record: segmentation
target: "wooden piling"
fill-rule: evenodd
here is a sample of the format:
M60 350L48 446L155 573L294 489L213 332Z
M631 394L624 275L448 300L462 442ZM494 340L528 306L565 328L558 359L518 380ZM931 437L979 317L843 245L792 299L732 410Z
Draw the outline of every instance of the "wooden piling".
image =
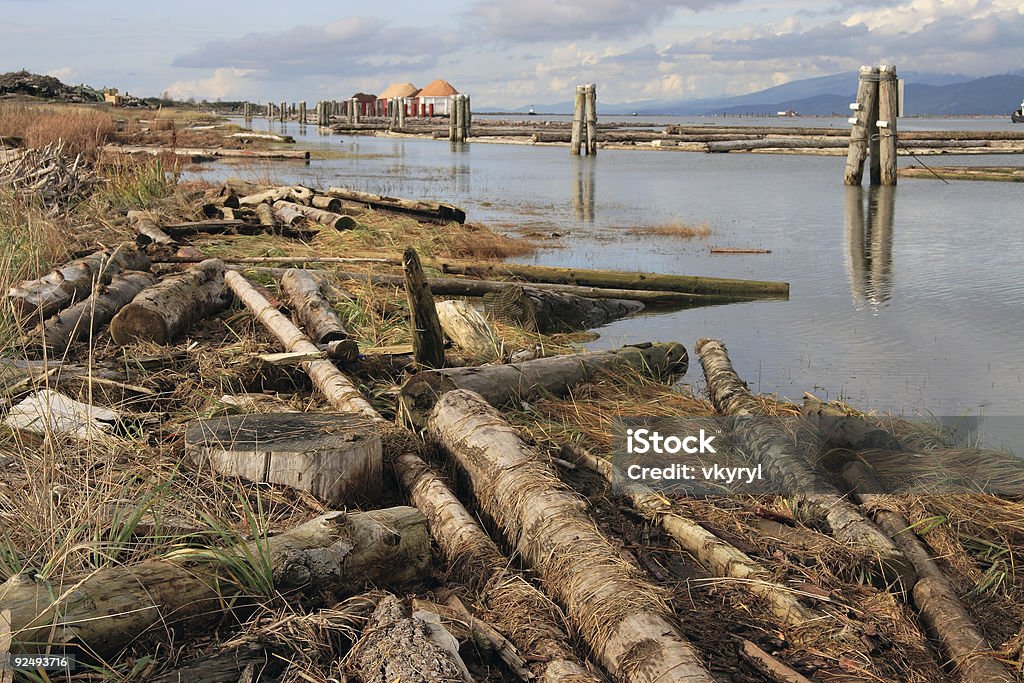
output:
M298 120L300 125L305 125L307 117L307 106L305 101L301 101L298 105Z
M869 139L874 134L877 120L878 69L868 66L862 66L860 71L855 114L850 120L857 119L852 124L849 149L844 178L845 185L858 185L862 183L864 162L869 152Z
M471 114L471 102L470 95L466 94L464 102L464 127L465 131L464 138L468 140L471 134L472 115Z
M586 86L585 94L586 114L586 148L588 156L597 154L597 124L596 101L596 84L592 83Z
M355 125L359 123L359 103L355 98L351 98L349 106L349 125Z
M398 111L397 115L398 127L400 129L404 129L406 124L406 101L404 97L397 98Z
M897 184L897 134L898 102L898 82L895 65L884 65L879 68L880 77L879 82L879 113L877 125L879 141L880 175L881 186L893 186Z
M572 155L579 155L583 135L585 100L585 86L580 85L576 87L574 103L574 110L572 128L570 143L570 151Z
M459 109L460 103L457 95L451 95L449 102L449 138L451 142L455 142L459 141Z
M284 100L280 104L279 113L280 121L285 122L287 118L287 104Z

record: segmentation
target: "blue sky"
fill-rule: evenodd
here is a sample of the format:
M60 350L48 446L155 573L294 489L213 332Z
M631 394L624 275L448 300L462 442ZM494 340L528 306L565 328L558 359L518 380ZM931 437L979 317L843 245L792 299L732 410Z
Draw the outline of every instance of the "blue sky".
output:
M1024 5L1018 0L473 0L391 0L383 3L250 1L243 3L206 2L128 3L105 0L0 0L0 72L22 68L56 75L66 82L119 87L135 94L260 101L342 99L357 91L378 92L391 82L410 81L421 87L434 78L444 78L474 97L474 108L567 101L575 83L597 82L601 99L611 103L649 99L672 100L745 93L792 80L856 69L861 64L895 63L902 70L991 75L1024 66Z

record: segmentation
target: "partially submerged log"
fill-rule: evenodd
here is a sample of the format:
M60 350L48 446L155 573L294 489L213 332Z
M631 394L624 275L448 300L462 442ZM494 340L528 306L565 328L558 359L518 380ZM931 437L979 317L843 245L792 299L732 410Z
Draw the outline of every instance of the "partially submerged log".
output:
M112 250L103 250L65 264L39 279L22 282L9 290L8 297L21 317L35 316L46 318L69 305L90 295L95 284L108 284L114 275L126 270L149 270L148 257L133 244L124 243Z
M790 435L771 419L761 416L761 408L733 368L724 346L719 340L699 339L696 346L714 406L721 414L735 417L733 432L736 443L761 464L768 475L787 497L795 501L803 514L825 524L834 537L867 554L872 558L868 571L879 571L885 583L906 582L912 571L908 561L888 537L820 473L814 469L803 452L794 443Z
M434 201L416 200L389 197L337 187L330 187L325 194L374 209L407 214L426 220L442 223L456 222L460 224L464 223L466 219L465 210L449 204Z
M520 325L523 329L545 334L550 333L591 329L636 312L643 308L643 304L637 301L614 299L590 299L571 294L541 290L530 287L511 286L498 293L484 295L485 310L491 317Z
M128 304L144 289L156 283L156 276L148 272L132 271L125 271L113 277L109 285L102 287L85 299L63 310L39 325L34 333L52 353L61 354L75 341L92 335L112 320L119 310Z
M427 435L444 448L464 471L481 510L500 527L524 561L538 572L546 591L562 605L587 645L608 671L626 683L710 683L714 680L704 667L701 654L681 636L662 594L640 571L625 561L586 513L587 502L567 490L547 464L494 409L479 396L466 390L446 393L428 417Z
M252 587L237 582L238 562L257 562L254 572L265 566L265 590L313 595L324 592L339 596L360 591L368 584L401 586L422 578L430 564L429 535L423 515L413 508L399 507L368 512L330 512L282 534L223 549L187 549L132 565L116 564L97 569L83 576L69 576L52 579L15 575L0 585L0 604L11 611L16 650L38 651L40 643L77 646L107 658L143 636L155 636L168 631L193 632L209 628L231 613L241 618L252 603Z
M335 508L374 500L381 487L382 467L382 446L380 433L374 422L362 416L348 414L260 413L194 421L185 432L185 449L197 464L207 465L220 474L240 477L252 482L280 484L308 492Z
M122 345L137 341L149 341L160 344L168 344L180 337L191 325L205 317L221 310L228 304L228 298L224 286L224 264L216 259L209 259L183 272L170 275L142 291L112 319L110 326L111 335L115 343Z
M175 240L160 228L148 212L142 211L128 211L127 216L128 220L135 226L136 231L141 237L143 243L151 243L169 245L175 244Z
M415 362L418 367L435 368L442 368L445 362L444 347L444 338L430 287L423 272L418 253L410 246L405 252L403 259L405 278L405 287L409 309Z
M465 301L457 300L447 300L437 304L436 308L440 324L445 334L457 346L482 362L489 362L501 357L501 345L494 330L484 317Z
M287 296L291 307L314 343L321 344L348 339L349 335L335 311L323 296L319 283L310 275L299 269L289 269L282 277L280 282L283 291Z
M394 464L399 480L415 506L427 516L431 533L458 579L474 587L496 626L511 638L522 653L537 658L530 668L540 683L556 683L570 679L576 683L597 683L597 677L588 672L568 645L570 639L561 625L557 610L547 597L513 570L510 562L441 478L436 474L416 454L408 453L395 458Z
M499 406L517 398L525 398L535 393L565 394L570 388L604 371L629 368L655 376L686 372L689 357L681 344L654 343L628 346L613 350L589 352L550 357L518 363L443 369L418 373L408 380L402 388L400 398L403 411L416 426L422 426L435 403L444 393L457 389L470 390L481 396L492 405Z
M855 499L870 511L875 521L892 539L912 565L916 575L910 593L926 627L941 645L959 678L966 683L1010 683L1017 680L996 658L990 645L957 596L957 592L933 557L914 531L914 527L906 517L895 508L887 495L878 493L882 488L871 468L863 462L853 460L843 468L842 475L852 490Z

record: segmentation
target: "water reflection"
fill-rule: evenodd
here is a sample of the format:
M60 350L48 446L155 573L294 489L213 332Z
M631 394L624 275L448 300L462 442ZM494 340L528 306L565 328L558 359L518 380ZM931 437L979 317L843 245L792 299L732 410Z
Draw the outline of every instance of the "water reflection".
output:
M595 215L595 171L596 165L593 159L580 157L573 157L573 169L575 181L573 197L573 206L576 222L593 222Z
M867 190L867 211L865 212L865 190L859 186L846 187L845 208L845 229L848 248L848 268L852 297L857 308L867 305L874 309L881 309L891 299L893 290L892 261L893 224L896 188L887 186L874 186Z

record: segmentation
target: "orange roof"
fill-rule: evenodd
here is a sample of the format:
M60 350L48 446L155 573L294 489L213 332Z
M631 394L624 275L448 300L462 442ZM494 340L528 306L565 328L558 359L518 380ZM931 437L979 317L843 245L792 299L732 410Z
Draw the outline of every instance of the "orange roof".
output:
M451 84L446 81L438 78L430 83L419 92L419 97L441 97L460 94Z
M405 83L394 83L389 86L377 96L380 99L389 99L397 97L411 97L416 95L419 91L415 86L407 82Z

